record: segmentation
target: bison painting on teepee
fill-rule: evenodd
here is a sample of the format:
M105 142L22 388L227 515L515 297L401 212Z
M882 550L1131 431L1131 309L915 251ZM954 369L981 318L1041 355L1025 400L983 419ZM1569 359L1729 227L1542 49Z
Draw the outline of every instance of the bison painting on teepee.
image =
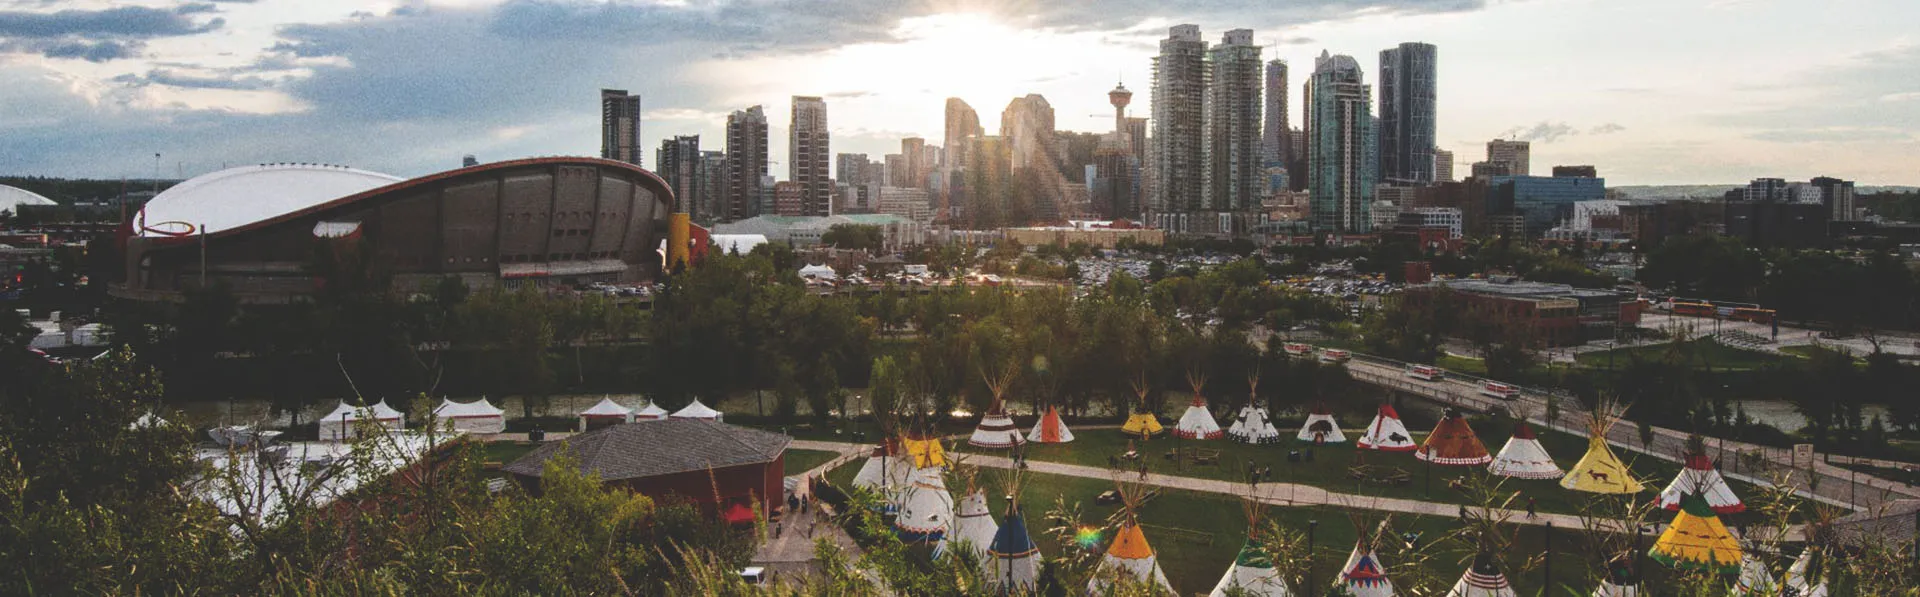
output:
M1726 515L1745 511L1746 507L1722 476L1706 453L1703 439L1699 435L1689 436L1687 444L1688 450L1685 465L1675 478L1661 493L1659 499L1660 506L1670 511L1680 511L1680 503L1685 494L1696 493L1701 495L1712 510L1719 514Z
M1339 443L1344 443L1346 439L1332 413L1324 404L1316 403L1310 412L1297 435L1297 440L1317 445Z
M1419 449L1394 408L1390 404L1382 403L1376 416L1358 440L1357 445L1363 449L1397 452L1412 452Z
M1010 416L1005 412L1004 395L1011 384L1018 369L1007 366L996 374L982 370L982 377L992 394L992 403L968 441L969 445L986 448L1013 448L1025 443L1026 439L1018 430Z
M1128 484L1116 478L1116 489L1122 500L1122 510L1115 515L1119 518L1111 543L1101 561L1092 574L1088 584L1088 593L1096 595L1105 594L1121 580L1153 586L1172 595L1174 591L1145 536L1138 521L1138 509L1141 504L1141 492L1138 486Z
M1248 536L1233 563L1211 592L1209 597L1243 596L1248 597L1290 597L1292 592L1276 567L1274 562L1260 541L1260 532L1264 507L1258 500L1258 496L1251 494L1242 498L1242 504L1248 523Z
M1009 474L1006 486L1007 509L987 551L985 575L997 594L1006 595L1028 594L1036 588L1042 554L1028 532L1018 502L1021 485L1020 472L1016 468Z
M1143 374L1140 380L1129 382L1137 397L1136 408L1122 426L1123 433L1145 439L1162 432L1163 427L1159 420L1148 408L1147 398L1150 388Z
M1426 442L1416 454L1416 458L1438 465L1453 466L1476 466L1490 463L1492 458L1463 415L1458 409L1448 409L1431 434L1426 438Z
M1492 475L1522 479L1556 479L1565 475L1548 453L1522 415L1515 423L1512 436L1489 466L1489 471Z
M1248 404L1241 410L1237 419L1227 430L1227 435L1236 441L1253 444L1277 443L1281 438L1279 431L1272 425L1265 407L1259 400L1257 390L1260 377L1259 371L1256 369L1248 376L1249 390Z
M1041 415L1027 436L1029 442L1051 444L1072 442L1075 437L1065 424L1055 406L1049 405Z
M1224 434L1208 408L1208 404L1201 392L1206 380L1205 376L1190 370L1186 378L1192 390L1192 400L1172 432L1176 437L1206 440L1219 438Z
M1638 479L1634 478L1630 469L1615 454L1606 440L1607 433L1618 420L1621 410L1613 402L1602 400L1588 416L1589 440L1588 451L1560 482L1562 487L1577 491L1602 494L1630 494L1642 491L1646 488Z

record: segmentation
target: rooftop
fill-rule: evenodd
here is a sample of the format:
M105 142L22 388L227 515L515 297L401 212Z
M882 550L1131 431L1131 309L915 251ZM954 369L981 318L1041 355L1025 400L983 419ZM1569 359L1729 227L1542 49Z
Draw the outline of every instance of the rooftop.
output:
M780 456L791 441L790 436L730 425L706 419L667 419L610 426L571 437L563 441L544 444L525 456L503 467L504 471L523 476L538 477L542 475L546 461L563 449L571 449L583 470L597 474L606 481L651 477L686 472L771 462Z
M178 236L191 233L203 225L206 233L216 233L316 207L331 201L400 182L400 177L338 166L315 164L264 164L232 168L201 175L171 187L154 198L141 210L137 222L141 236Z

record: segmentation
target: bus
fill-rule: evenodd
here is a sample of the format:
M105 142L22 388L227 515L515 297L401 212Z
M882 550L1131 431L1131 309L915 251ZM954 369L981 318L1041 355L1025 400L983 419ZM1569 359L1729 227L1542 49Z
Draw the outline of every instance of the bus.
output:
M1321 351L1320 356L1320 360L1324 362L1344 363L1351 359L1350 351L1339 349L1326 349Z
M1670 310L1673 315L1679 315L1711 317L1717 315L1714 305L1706 301L1692 302L1685 302L1677 299L1671 303Z
M1282 345L1287 355L1292 356L1307 356L1313 352L1313 348L1310 344L1295 342L1288 342Z
M1499 382L1487 381L1480 390L1481 394L1509 401L1515 400L1519 397L1520 393L1518 388L1509 384Z
M1406 375L1410 377L1427 381L1440 381L1445 379L1444 370L1434 366L1426 365L1413 365L1406 370Z
M1728 315L1728 319L1765 324L1771 324L1776 316L1774 310L1760 308L1756 307L1737 307Z

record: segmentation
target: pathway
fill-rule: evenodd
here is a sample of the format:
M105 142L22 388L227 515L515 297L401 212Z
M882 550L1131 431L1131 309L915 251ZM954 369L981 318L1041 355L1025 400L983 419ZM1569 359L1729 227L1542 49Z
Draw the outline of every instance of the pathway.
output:
M806 576L815 573L814 554L816 537L826 537L843 550L851 561L857 561L863 552L841 527L830 520L831 512L824 503L817 503L800 511L783 511L780 521L768 523L766 537L751 559L751 565L766 567L775 579ZM797 449L821 450L835 452L840 455L828 462L788 478L798 478L795 492L804 497L807 491L806 479L815 478L867 451L860 445L795 440L790 447Z

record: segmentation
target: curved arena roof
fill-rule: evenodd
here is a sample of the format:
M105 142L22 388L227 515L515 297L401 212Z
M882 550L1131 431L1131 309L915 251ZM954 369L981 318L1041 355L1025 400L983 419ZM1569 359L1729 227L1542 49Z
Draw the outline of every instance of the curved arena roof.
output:
M311 208L339 199L403 181L400 177L339 166L312 164L264 164L232 168L201 175L178 184L159 194L142 209L137 224L141 236L176 236L192 232L203 225L207 233L217 233Z
M57 205L57 203L45 197L27 190L5 185L0 185L0 212L16 212L16 205Z

